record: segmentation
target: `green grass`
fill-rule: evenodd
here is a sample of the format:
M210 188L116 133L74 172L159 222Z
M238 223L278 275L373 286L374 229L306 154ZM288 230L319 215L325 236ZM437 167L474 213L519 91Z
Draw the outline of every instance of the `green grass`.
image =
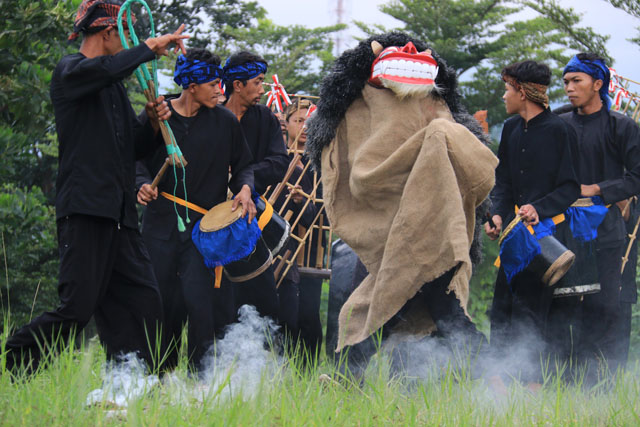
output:
M0 425L165 425L169 426L194 425L475 425L640 425L640 366L636 364L617 378L611 387L600 386L587 390L550 379L540 393L534 394L517 385L511 385L508 397L496 397L481 380L471 380L450 369L444 369L432 380L418 380L407 378L390 378L389 367L384 358L376 358L367 371L362 384L357 384L339 375L325 359L313 370L303 371L287 361L281 361L273 372L263 375L260 384L242 392L237 384L229 384L230 378L223 378L222 386L209 388L188 376L184 363L171 375L172 381L165 380L142 397L130 401L126 408L118 409L108 406L86 406L87 395L93 390L102 387L104 355L96 340L76 350L68 348L50 364L29 379L19 378L13 381L4 369L0 370ZM329 382L318 381L322 373L337 379ZM4 367L4 356L0 356L0 366Z
M0 425L18 426L61 425L67 426L108 425L180 426L185 425L287 425L375 426L386 425L640 425L640 363L634 362L625 373L618 375L612 384L601 384L591 389L566 384L550 375L541 391L534 394L518 384L510 385L508 396L499 396L492 392L482 380L472 380L466 373L445 367L428 379L391 376L388 360L383 357L374 357L362 381L355 382L341 375L323 353L319 365L309 370L303 370L286 359L274 357L272 368L257 376L258 381L243 389L237 377L223 373L210 383L199 382L190 375L183 357L177 369L141 397L129 400L127 406L118 408L108 404L87 406L87 397L92 391L103 387L105 355L97 340L92 339L74 349L69 347L29 378L12 378L5 369L5 356L0 348ZM326 318L326 285L323 293L322 318ZM4 342L8 332L6 325L0 341ZM323 374L334 379L327 381L319 381Z

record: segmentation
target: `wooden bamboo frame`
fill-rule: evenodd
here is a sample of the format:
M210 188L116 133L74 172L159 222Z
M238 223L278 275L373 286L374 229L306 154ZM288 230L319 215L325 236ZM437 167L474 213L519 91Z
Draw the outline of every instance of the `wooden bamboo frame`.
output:
M286 188L290 189L299 185L306 174L313 174L313 186L310 193L298 191L305 199L300 208L300 214L294 218L286 218L292 214L291 208L292 194L288 194L278 213L290 222L292 231L290 238L298 243L295 251L287 250L284 254L274 257L276 283L278 288L286 275L296 262L299 266L302 274L327 278L330 274L332 230L329 221L325 219L326 213L324 205L320 207L309 228L305 230L299 235L295 234L303 213L311 203L324 203L323 199L318 197L318 189L321 184L321 179L315 171L311 170L309 162L305 165L294 183L288 182L291 177L303 155L303 150L297 150L298 140L302 133L302 128L293 141L292 148L287 149L289 153L294 155L283 181L278 184L269 198L270 203L274 203ZM318 237L316 262L310 266L311 243L314 232ZM298 99L298 106L302 98L313 99L318 99L318 97L297 94L290 97ZM326 244L326 258L323 243L323 239ZM321 237L326 233L326 240Z

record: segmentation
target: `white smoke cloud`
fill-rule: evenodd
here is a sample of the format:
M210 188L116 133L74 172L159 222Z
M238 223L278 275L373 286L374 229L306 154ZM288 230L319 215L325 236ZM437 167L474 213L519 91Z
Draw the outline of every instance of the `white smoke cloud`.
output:
M112 406L122 407L127 406L128 402L138 398L149 392L151 389L159 383L157 376L147 375L145 363L136 357L136 353L129 353L116 362L110 362L106 363L102 370L103 383L102 388L94 390L87 396L86 403L88 406L100 404L108 406Z
M264 381L274 381L283 364L282 359L271 348L271 338L275 337L278 327L272 319L260 317L254 306L245 305L239 309L239 322L229 326L224 337L211 347L202 360L204 368L197 378L191 378L184 372L175 372L165 375L162 381L161 392L169 396L175 404L188 404L195 401L202 402L214 399L241 396L248 399L258 391ZM146 374L146 365L131 352L116 363L106 363L102 373L103 381L102 388L91 391L86 400L87 406L100 404L109 407L126 407L133 400L141 397L159 384L158 377Z
M270 348L271 338L275 336L278 327L272 319L260 317L255 307L244 304L239 311L239 322L230 326L227 330L223 339L219 340L206 354L203 361L205 368L202 376L204 384L213 390L218 390L223 387L221 394L226 394L230 397L238 393L248 397L258 390L262 380L274 376L282 364L282 360Z

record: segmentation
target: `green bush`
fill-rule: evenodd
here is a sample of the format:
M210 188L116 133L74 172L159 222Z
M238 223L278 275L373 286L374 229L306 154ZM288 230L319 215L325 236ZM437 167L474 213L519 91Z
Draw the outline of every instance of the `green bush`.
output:
M2 314L0 318L0 330L5 319L9 317L11 326L19 326L29 321L32 311L35 316L45 310L52 310L58 302L57 292L58 258L54 207L48 205L40 188L23 189L6 183L0 189L0 248L1 254L0 267Z

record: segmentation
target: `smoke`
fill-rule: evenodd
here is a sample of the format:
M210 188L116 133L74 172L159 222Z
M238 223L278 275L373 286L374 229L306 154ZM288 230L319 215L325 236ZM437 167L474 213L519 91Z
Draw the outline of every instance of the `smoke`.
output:
M151 375L147 375L145 363L136 357L136 353L129 353L121 358L117 361L110 361L106 363L102 369L102 373L103 381L102 388L94 390L87 396L86 402L87 406L100 404L108 406L122 407L127 406L128 402L143 396L160 383L158 377Z
M230 326L221 340L208 351L203 360L204 369L202 375L203 383L214 390L218 390L222 394L227 394L231 397L239 393L249 398L258 389L262 380L270 377L274 377L282 363L276 352L271 351L272 341L278 327L272 319L260 317L255 307L244 304L239 311L239 322Z
M460 379L489 379L498 375L508 383L515 379L524 383L542 383L553 367L549 361L544 359L544 342L535 334L519 334L515 337L510 337L508 344L501 346L504 350L498 354L478 332L474 336L459 330L450 332L446 338L439 336L430 336L417 340L409 335L396 333L389 336L383 344L382 349L389 357L392 372L413 379L425 381L437 381L452 371Z
M180 369L165 375L158 390L176 404L211 401L216 399L237 397L250 398L258 391L265 381L274 381L283 363L277 351L272 351L272 338L276 335L278 327L272 319L260 317L255 307L246 305L239 309L239 322L229 326L224 337L211 347L202 360L202 370L195 376ZM147 375L145 364L132 353L115 362L106 363L102 371L103 387L88 393L86 405L100 404L112 407L125 407L133 400L145 395L160 383L156 376Z

